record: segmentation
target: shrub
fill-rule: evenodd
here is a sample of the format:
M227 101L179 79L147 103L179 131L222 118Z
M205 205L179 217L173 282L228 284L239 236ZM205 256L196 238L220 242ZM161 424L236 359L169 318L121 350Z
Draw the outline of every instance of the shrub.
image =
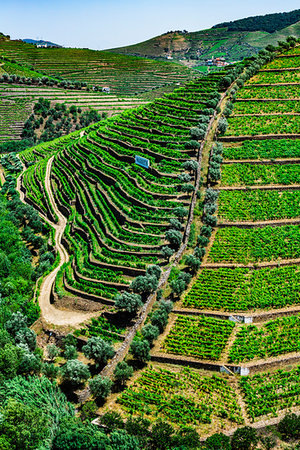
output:
M104 377L100 375L98 375L89 381L89 385L92 395L100 400L104 400L109 394L111 390L112 385L112 381L108 377Z

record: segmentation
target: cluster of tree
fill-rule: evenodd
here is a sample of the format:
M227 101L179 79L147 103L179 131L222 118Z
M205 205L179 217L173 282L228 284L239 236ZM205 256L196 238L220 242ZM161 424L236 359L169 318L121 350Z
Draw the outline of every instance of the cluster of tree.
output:
M17 154L18 153L12 152L14 153L8 153L1 157L1 164L5 169L11 173L17 173L21 171L22 171L22 164Z
M110 393L112 388L113 382L110 378L103 376L99 374L92 378L89 367L85 364L78 360L77 341L73 335L69 333L62 341L61 348L54 344L47 345L47 352L50 362L46 363L43 368L45 375L52 379L59 377L64 385L72 388L76 388L84 383L88 380L88 382L91 393L96 400L103 402ZM107 362L115 353L113 348L110 344L99 337L91 337L81 349L85 357L94 361L94 366L97 371L102 367L107 364ZM114 380L117 387L122 387L127 380L133 375L133 368L124 361L118 363L114 371ZM55 366L53 362L62 355L66 362L62 367Z
M258 16L254 16L234 21L226 22L215 25L213 28L220 28L227 27L229 31L265 31L271 33L289 26L299 21L300 19L300 9L285 13L276 13Z
M148 296L150 294L156 291L161 274L161 268L156 265L152 265L147 268L145 276L141 275L135 278L130 285L130 289L132 292L125 291L122 293L117 295L115 301L115 307L118 311L122 311L127 313L131 317L137 314L138 310L142 307Z
M72 131L80 129L107 117L106 113L102 113L102 117L96 110L91 109L83 111L80 107L73 105L68 109L65 104L56 103L52 108L50 101L41 97L35 105L34 104L33 112L25 123L22 133L22 138L35 142L35 143L48 141L59 137Z
M130 352L135 360L144 363L150 360L150 350L154 340L163 332L166 326L168 321L168 317L173 308L173 304L171 301L167 301L161 298L161 292L159 296L158 295L159 300L155 306L155 310L151 315L150 320L141 330L140 334L138 333L134 339L130 347Z
M1 301L0 308L2 320L4 322L9 319L10 315L15 312L20 311L28 317L29 325L37 319L39 312L38 306L31 301L34 282L53 263L54 257L48 244L40 234L45 231L37 213L31 206L21 203L15 190L15 181L11 176L7 176L7 180L3 185L0 197L0 289ZM34 268L32 264L32 254L38 255L40 255L39 262ZM8 193L10 200L8 200L2 195L6 192ZM27 241L27 245L23 242Z
M24 140L15 141L13 140L1 143L0 144L0 154L5 153L18 153L33 145L33 143L31 140L23 139Z
M214 184L215 183L221 178L221 164L223 160L222 156L223 148L222 144L220 143L216 143L212 148L210 154L209 164L208 177L209 182ZM220 123L222 119L220 119L218 126L219 127L221 126ZM205 222L209 224L211 223Z

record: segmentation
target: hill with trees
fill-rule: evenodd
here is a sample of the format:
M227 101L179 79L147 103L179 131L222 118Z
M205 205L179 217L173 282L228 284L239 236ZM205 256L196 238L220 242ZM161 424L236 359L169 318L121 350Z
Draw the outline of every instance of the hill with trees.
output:
M300 37L300 10L296 10L288 13L272 14L264 16L256 16L231 22L228 22L216 25L209 29L194 32L190 32L183 30L170 31L146 41L137 44L109 50L117 53L129 55L135 55L160 59L172 58L175 61L179 61L187 66L196 68L201 65L201 70L204 70L203 65L207 68L204 63L209 59L216 58L224 58L225 61L230 62L236 61L256 54L268 44L277 45L277 41L284 39L289 36Z

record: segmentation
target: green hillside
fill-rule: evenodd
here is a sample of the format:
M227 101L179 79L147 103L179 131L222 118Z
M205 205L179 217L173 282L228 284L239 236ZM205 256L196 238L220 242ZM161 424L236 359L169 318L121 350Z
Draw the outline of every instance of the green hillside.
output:
M191 77L191 73L187 68L175 63L159 62L143 58L119 55L107 52L84 49L62 48L39 48L21 41L0 38L0 56L4 56L19 63L30 65L35 71L42 72L50 76L60 76L72 82L77 81L85 83L90 87L110 87L111 94L122 96L137 95L158 88L180 82L186 81Z
M284 13L287 15L286 20L279 20L277 15L271 15L265 20L260 20L261 16L248 19L217 25L210 29L195 32L177 31L172 31L143 42L133 45L113 49L109 50L120 54L135 55L160 59L173 58L174 61L178 61L190 67L194 67L213 57L224 57L226 61L230 62L242 59L257 53L262 48L269 44L277 45L277 41L284 39L288 36L300 37L300 33L299 10L288 13ZM242 22L240 26L235 24ZM277 24L281 23L281 27Z
M5 156L1 158L0 230L0 398L2 406L0 448L13 450L28 449L142 449L165 450L173 448L222 450L298 448L300 414L300 269L300 139L299 102L300 44L290 37L287 42L203 77L194 77L160 98L78 130L83 111L60 106L65 94L50 86L39 87L49 96L35 107L29 130L38 125L39 133L63 123L72 133ZM21 98L28 87L17 85L9 93ZM49 100L56 93L59 99L54 107ZM65 90L77 99L80 91ZM83 89L83 97L95 94Z

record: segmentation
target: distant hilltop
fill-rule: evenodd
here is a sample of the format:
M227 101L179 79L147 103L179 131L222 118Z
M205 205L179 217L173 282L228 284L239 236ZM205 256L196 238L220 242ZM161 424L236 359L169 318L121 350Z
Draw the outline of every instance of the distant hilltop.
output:
M200 67L214 65L221 66L256 54L268 45L277 45L278 41L284 41L289 35L298 39L300 35L300 9L289 12L269 14L262 16L255 16L218 24L209 29L191 32L178 30L170 31L143 42L109 50L116 53L165 60L172 60L177 61L189 67Z
M23 42L30 44L36 45L37 47L41 47L45 48L50 47L62 48L62 46L49 41L42 40L26 39L22 39Z

